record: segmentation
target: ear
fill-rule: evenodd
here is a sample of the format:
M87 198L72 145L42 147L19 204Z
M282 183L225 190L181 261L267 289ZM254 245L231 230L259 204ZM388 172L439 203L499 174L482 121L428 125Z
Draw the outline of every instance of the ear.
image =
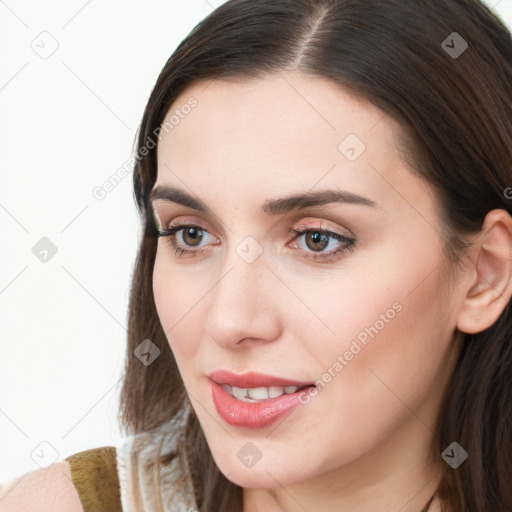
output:
M490 211L486 216L479 235L475 244L476 263L472 269L473 276L462 306L459 312L457 326L458 330L467 333L475 333L483 331L495 323L507 305L512 295L511 259L512 255L512 218L504 209Z

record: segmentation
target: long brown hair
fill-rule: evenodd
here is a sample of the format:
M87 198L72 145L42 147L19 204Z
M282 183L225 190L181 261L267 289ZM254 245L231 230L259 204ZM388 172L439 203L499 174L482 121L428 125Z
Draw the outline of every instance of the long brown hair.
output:
M177 367L157 314L152 291L152 276L157 244L148 197L157 177L157 136L165 117L177 96L194 82L216 78L260 78L286 70L296 70L331 81L375 105L401 125L407 161L414 173L434 186L444 227L445 247L453 265L465 251L462 235L480 231L485 214L493 208L512 209L506 190L512 183L512 40L504 23L478 0L229 0L200 22L182 42L163 67L145 109L138 137L137 158L133 175L134 194L142 222L143 232L133 274L129 308L128 347L119 414L121 425L130 435L156 428L177 415L188 399ZM481 333L463 335L459 357L437 423L433 450L436 457L455 440L469 453L469 459L456 469L447 468L437 492L445 511L496 512L512 511L512 315L509 303L496 323ZM191 413L180 455L168 454L164 461L186 454L200 512L242 511L242 489L225 478L216 467L195 414ZM137 346L148 337L161 351L160 355L151 365L143 365L133 354Z

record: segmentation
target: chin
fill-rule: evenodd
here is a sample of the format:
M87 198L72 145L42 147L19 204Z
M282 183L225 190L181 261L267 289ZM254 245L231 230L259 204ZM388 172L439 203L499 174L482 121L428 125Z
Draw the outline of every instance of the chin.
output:
M255 468L241 469L237 467L236 469L231 468L226 472L219 468L226 478L235 484L243 488L266 489L272 489L277 487L293 485L304 479L304 474L299 479L291 478L286 473L286 469L281 467L277 472L274 465L274 470L267 473L266 468Z
M297 484L304 480L313 476L305 473L302 465L295 463L290 463L288 468L283 462L282 458L268 458L264 461L264 456L250 467L246 467L239 459L236 454L222 457L214 453L213 455L215 463L223 475L229 480L240 487L249 488L271 489L282 486L287 486Z

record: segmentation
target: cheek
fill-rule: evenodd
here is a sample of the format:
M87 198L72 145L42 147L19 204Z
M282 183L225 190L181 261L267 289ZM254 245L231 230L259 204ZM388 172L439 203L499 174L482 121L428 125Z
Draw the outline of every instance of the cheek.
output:
M329 278L295 280L293 291L307 303L310 312L303 308L305 314L297 315L297 303L290 304L286 321L290 327L299 322L297 330L306 344L321 362L324 371L339 374L352 366L350 382L354 381L354 389L377 378L370 372L371 368L387 367L392 368L393 384L398 383L395 374L409 375L408 367L419 368L420 375L424 368L434 368L442 362L442 354L446 352L451 330L449 315L450 308L441 290L443 284L440 269L442 264L440 244L434 240L429 246L422 237L417 241L407 241L382 247L378 254L366 254L353 259L338 273L333 272Z
M180 317L182 321L186 321L187 310L186 306L189 301L187 294L187 287L183 287L183 280L180 276L180 273L172 270L170 265L166 264L164 257L157 254L155 261L153 276L153 291L155 304L162 327L171 345L171 348L174 353L176 347L171 341L175 335L180 326Z
M204 279L197 277L197 272L189 275L189 273L166 262L164 254L157 254L155 261L153 276L153 293L158 316L178 365L183 374L184 368L184 363L194 357L198 351L200 341L203 337L202 332L204 323L199 317L203 312L207 299L207 294L212 285Z
M167 267L164 263L163 258L159 254L160 248L156 256L152 279L153 292L155 304L160 321L166 334L173 325L173 320L176 316L177 298L179 286L176 273L169 272ZM160 240L159 244L163 243Z
M350 461L392 435L403 424L412 419L412 428L421 430L434 422L436 398L441 392L447 377L446 363L450 340L448 307L440 300L438 276L435 272L412 293L419 274L411 269L411 275L399 271L388 280L380 276L380 287L374 278L351 285L346 280L343 289L331 287L309 296L323 322L334 331L335 336L324 326L322 330L306 331L307 319L302 320L302 340L309 356L301 355L300 362L315 361L319 393L304 407L311 408L306 417L324 418L323 422L315 430L323 440L325 465L335 467L341 460ZM339 431L343 431L344 441L339 440ZM309 428L304 428L303 436L308 436Z
M359 280L354 268L351 278L343 280L343 287L330 286L310 297L316 311L333 333L324 328L322 336L311 340L311 357L321 357L320 390L321 402L337 403L340 417L348 410L357 430L358 418L373 417L378 422L382 422L376 430L386 431L409 410L403 404L418 409L429 394L445 381L446 373L445 367L452 337L450 306L442 296L439 271L432 272L438 255L430 254L422 262L417 254L416 261L407 259L387 269L387 275L377 271L360 274Z

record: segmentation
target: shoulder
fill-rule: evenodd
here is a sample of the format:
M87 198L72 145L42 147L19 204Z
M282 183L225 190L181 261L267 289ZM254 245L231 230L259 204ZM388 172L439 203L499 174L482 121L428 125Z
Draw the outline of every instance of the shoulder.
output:
M117 472L116 449L113 445L91 449L76 453L43 469L33 471L4 483L0 488L0 512L95 512L99 510L108 510L114 512L122 511L120 496L119 481Z
M84 512L77 490L72 481L70 463L64 460L52 464L46 468L38 469L7 481L0 484L0 512Z

